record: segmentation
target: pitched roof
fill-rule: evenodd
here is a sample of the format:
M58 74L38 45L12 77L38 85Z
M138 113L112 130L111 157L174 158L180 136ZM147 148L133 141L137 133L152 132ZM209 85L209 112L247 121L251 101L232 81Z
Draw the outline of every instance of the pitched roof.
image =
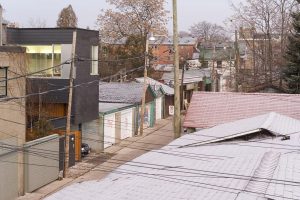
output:
M110 83L100 82L99 85L99 101L101 102L116 103L124 103L135 104L140 103L142 99L143 89L144 85L140 83L131 82L129 83Z
M197 135L197 131L195 134L199 137L197 137L197 142L190 142L190 144L186 144L186 146L201 145L214 142L218 142L230 139L248 135L262 130L266 130L275 136L286 135L290 135L300 131L300 121L277 113L272 112L266 114L244 119L239 120L218 125L208 129L204 129L199 131L200 135Z
M183 125L184 127L201 128L208 128L220 124L258 115L264 114L270 112L274 112L298 119L300 119L300 95L288 94L260 93L224 93L202 92L194 92Z
M158 150L154 150L120 166L105 178L101 180L83 182L74 184L46 198L47 200L62 199L66 197L70 199L77 199L81 198L92 199L96 196L100 199L114 200L115 199L148 200L159 199L172 200L193 199L226 200L263 200L272 199L276 200L289 199L300 199L300 174L299 170L300 162L300 154L298 154L298 142L300 138L300 128L297 133L291 135L291 139L282 141L280 137L271 139L267 139L263 142L257 141L252 142L222 143L184 148L177 148L179 146L195 140L200 136L205 135L205 130L196 133L185 135L166 146ZM300 124L298 120L293 126ZM279 122L279 126L286 122ZM295 121L295 119L287 119L290 120Z
M157 39L154 41L149 41L150 43L150 45L154 45L158 44L163 45L173 45L173 36L167 36L169 37L161 36L157 36L159 37L154 37ZM196 45L198 42L198 38L189 36L185 36L187 37L178 37L178 45Z
M206 77L210 77L210 69L195 69L197 70L192 69L190 70L188 70L184 71L184 79L183 83L185 84L189 83L193 83L203 81L203 78ZM174 73L173 71L171 72L167 72L163 74L162 79L166 83L172 82L174 79ZM182 71L180 70L179 77L180 82L182 78Z
M99 113L105 114L119 110L127 109L128 108L133 106L133 104L119 103L110 103L100 102L99 105Z
M161 86L162 89L166 95L174 95L174 89L170 87L169 86L159 82L160 81L157 81L151 78L147 77L147 83L153 86ZM144 83L144 78L142 77L140 78L136 78L135 80L140 83Z

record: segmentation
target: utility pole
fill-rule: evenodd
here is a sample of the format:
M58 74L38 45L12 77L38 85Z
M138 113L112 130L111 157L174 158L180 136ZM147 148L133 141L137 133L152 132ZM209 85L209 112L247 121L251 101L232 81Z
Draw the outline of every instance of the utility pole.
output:
M177 13L177 0L173 0L173 31L174 51L174 87L175 85L174 97L174 138L179 138L181 135L181 118L180 99L180 95L179 76L179 60L178 41L178 32Z
M144 70L144 86L143 91L142 102L140 118L140 135L143 135L144 123L145 106L146 97L147 85L148 87L147 80L147 74L148 58L148 54L149 44L148 33L146 37L145 53Z
M73 88L73 84L74 80L73 71L75 59L76 40L77 36L77 31L75 31L73 32L72 49L72 57L70 69L69 80L69 92L68 101L67 120L66 126L65 141L65 154L64 158L65 158L64 162L63 177L65 178L67 174L69 165L69 137L71 128L71 116L72 104Z
M214 42L213 46L214 44L213 49L213 53L212 60L213 58L212 62L213 60L212 65L212 91L215 92L216 92L216 80L215 65L215 57L216 49L216 45Z
M0 3L0 46L4 45L3 44L3 15L2 17L3 13L3 8Z
M182 109L185 110L185 106L184 99L185 101L184 95L185 97L184 92L183 84L184 82L184 74L186 63L184 63L182 67L182 71L181 82L181 90L182 104Z
M236 57L235 62L235 90L236 92L240 91L238 90L239 84L238 86L239 82L239 70L240 60L240 56L238 42L238 34L236 29L235 32L235 59Z

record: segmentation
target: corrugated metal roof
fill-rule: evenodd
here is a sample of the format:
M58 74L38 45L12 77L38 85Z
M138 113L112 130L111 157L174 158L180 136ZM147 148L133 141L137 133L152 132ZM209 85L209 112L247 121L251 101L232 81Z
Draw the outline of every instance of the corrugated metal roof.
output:
M100 82L99 87L99 100L100 102L119 103L126 103L133 104L140 103L142 98L143 90L143 84L139 83L132 82L128 83L110 83Z
M153 86L161 86L163 91L164 91L165 94L170 95L174 95L174 89L166 85L148 77L147 78L147 83ZM144 78L142 77L140 78L136 78L136 81L140 83L144 83Z
M245 118L259 115L271 112L275 112L284 115L298 119L300 119L300 95L288 94L255 93L228 93L198 92L194 92L193 96L184 121L184 127L204 128L208 128L216 125L225 123Z
M199 133L185 135L159 150L154 150L139 157L119 167L105 178L101 180L83 182L74 184L45 199L51 200L58 199L94 199L95 195L98 199L116 200L114 199L147 200L159 199L172 200L192 199L215 200L262 200L273 199L277 200L288 199L300 199L300 173L299 169L300 165L300 154L298 154L298 142L300 138L300 133L291 135L291 140L283 141L279 138L263 140L265 143L259 141L255 142L223 143L219 143L213 146L208 145L185 148L178 148L178 145L183 145L194 140L201 134L206 134L200 131ZM281 121L277 125L284 125L285 122ZM262 118L261 125L266 121Z

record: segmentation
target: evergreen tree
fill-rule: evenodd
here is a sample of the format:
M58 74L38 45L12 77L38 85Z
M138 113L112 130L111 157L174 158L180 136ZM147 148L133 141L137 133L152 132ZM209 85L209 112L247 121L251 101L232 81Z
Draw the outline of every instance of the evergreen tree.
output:
M67 6L69 7L63 8L63 9L60 13L57 22L57 27L64 28L73 28L77 27L77 20L78 20L76 15L71 5Z
M284 79L287 81L290 93L295 93L299 94L300 92L300 12L296 12L292 14L293 22L293 29L292 33L289 37L289 44L287 48L286 61L287 59L287 67L284 72Z

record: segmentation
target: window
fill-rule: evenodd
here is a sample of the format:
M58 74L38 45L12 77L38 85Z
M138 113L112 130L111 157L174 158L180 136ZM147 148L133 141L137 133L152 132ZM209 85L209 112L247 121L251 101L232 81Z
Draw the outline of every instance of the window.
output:
M217 61L217 68L222 68L222 61Z
M2 97L7 96L7 69L9 68L5 67L0 67L0 97Z
M91 49L91 60L92 58L91 65L91 75L98 75L98 46L92 46Z
M60 64L61 64L61 45L34 45L29 46L25 46L27 50L27 52L29 56L29 72L31 73L43 70L46 70L41 72L34 75L35 76L50 77L57 76L61 76L61 66L59 66L55 68L50 68Z
M201 64L202 67L204 68L208 68L208 61L202 61Z

